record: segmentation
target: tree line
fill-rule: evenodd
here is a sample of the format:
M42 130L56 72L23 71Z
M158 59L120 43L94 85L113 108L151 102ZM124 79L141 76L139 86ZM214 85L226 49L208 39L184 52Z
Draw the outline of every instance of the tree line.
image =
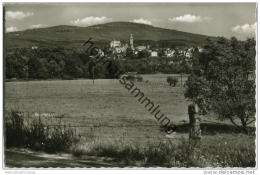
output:
M55 47L53 48L40 48L35 50L22 48L13 50L13 51L7 53L5 57L5 75L6 79L16 78L19 79L69 79L84 78L88 78L92 77L93 70L92 67L95 66L94 70L96 78L117 78L122 72L119 61L110 58L106 58L108 64L100 64L94 65L94 61L89 53L81 52L73 50L66 49L62 47Z
M61 47L41 47L37 49L21 48L8 50L5 55L5 79L23 79L27 80L32 79L67 79L88 78L92 78L94 72L96 78L116 78L121 74L128 72L137 72L141 74L164 73L188 73L192 70L190 64L183 58L164 58L160 57L154 58L148 58L147 54L140 53L137 57L132 57L129 55L123 59L113 59L116 57L109 50L105 50L105 55L102 59L107 61L101 64L96 64L96 59L90 52L74 49L69 49ZM171 60L172 64L168 64Z

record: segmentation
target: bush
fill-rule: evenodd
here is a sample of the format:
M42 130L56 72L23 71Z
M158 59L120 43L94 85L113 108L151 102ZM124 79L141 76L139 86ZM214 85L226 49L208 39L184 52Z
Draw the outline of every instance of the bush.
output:
M45 138L44 141L45 141L44 146L45 151L50 152L54 152L67 151L73 143L77 141L77 140L75 137L75 132L70 128L64 125L58 125L56 126L50 130L49 130L45 133L48 133L48 138Z
M61 78L64 80L73 80L73 77L69 75L65 75Z
M136 79L136 77L132 75L129 75L125 78L129 81L135 81Z
M6 147L10 147L12 146L19 147L25 145L27 132L26 128L24 126L24 120L22 116L23 115L22 112L18 111L11 110L11 112L7 114L7 116L5 119L5 143Z
M175 87L177 85L178 79L175 77L169 77L171 76L167 77L167 81L170 85L171 86Z
M62 124L60 120L58 124L51 125L53 126L45 125L42 120L40 116L32 120L29 120L29 115L27 123L24 120L25 116L24 113L18 111L12 110L9 115L7 115L5 122L5 144L7 148L12 147L27 147L36 150L41 150L52 153L64 151L68 150L72 145L73 143L77 142L75 131L71 128Z
M137 82L142 82L143 80L143 76L142 78L139 74L136 78Z

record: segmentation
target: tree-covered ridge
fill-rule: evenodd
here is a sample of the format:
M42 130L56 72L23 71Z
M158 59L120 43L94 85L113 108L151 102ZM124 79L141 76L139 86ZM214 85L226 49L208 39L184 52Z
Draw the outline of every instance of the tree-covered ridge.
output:
M144 50L135 55L131 51L127 52L124 56L118 59L108 48L101 48L104 52L104 56L96 57L91 53L90 48L88 51L80 49L69 49L62 47L41 47L37 49L25 48L9 49L5 56L5 78L10 79L14 78L19 79L66 79L89 78L93 78L93 66L95 78L116 78L121 74L125 72L135 72L143 74L159 73L190 73L191 67L191 58L189 59L183 56L178 56L170 58L164 57L150 57Z
M110 22L112 23L101 24L92 26L84 27L70 26L62 25L50 27L34 29L31 29L23 31L12 32L4 34L5 39L4 44L6 48L15 48L30 47L35 45L40 47L47 46L62 46L68 48L76 48L82 45L82 43L90 37L101 45L105 43L108 43L113 40L125 41L129 41L130 34L133 34L134 40L134 44L138 45L141 42L145 41L149 41L151 45L155 44L166 45L188 45L186 46L194 45L202 45L206 40L208 36L197 34L168 29L161 28L148 25L128 22Z

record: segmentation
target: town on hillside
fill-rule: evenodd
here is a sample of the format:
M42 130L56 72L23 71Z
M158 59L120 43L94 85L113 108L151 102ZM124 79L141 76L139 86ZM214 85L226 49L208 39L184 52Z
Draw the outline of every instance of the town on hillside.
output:
M169 58L174 57L183 56L188 59L192 57L192 54L195 50L196 49L200 52L202 52L203 48L199 46L195 47L173 47L175 48L165 47L166 48L152 46L149 44L135 45L134 40L134 38L132 34L130 34L129 41L126 42L118 40L114 40L110 41L109 49L114 56L114 59L119 58L124 59L122 58L131 56L140 58L143 57L167 57ZM105 55L105 54L101 49L100 52L101 55Z

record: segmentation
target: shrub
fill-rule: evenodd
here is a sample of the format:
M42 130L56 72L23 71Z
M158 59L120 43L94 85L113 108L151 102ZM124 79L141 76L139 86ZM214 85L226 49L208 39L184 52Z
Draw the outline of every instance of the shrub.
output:
M53 128L48 130L47 133L48 133L48 137L44 139L45 143L44 144L45 151L50 152L54 152L65 151L69 150L70 146L75 142L77 142L77 140L75 137L75 132L70 128L65 125L58 125Z
M11 112L9 113L7 113L7 115L5 118L5 143L6 147L13 147L11 146L19 147L25 144L27 132L26 127L25 129L24 124L23 113L19 111L11 110Z
M69 75L65 75L61 78L64 80L73 80L73 77Z
M5 141L6 147L27 147L36 150L41 150L52 153L57 152L66 151L71 147L73 143L77 142L75 131L71 128L65 125L62 125L61 121L57 124L50 126L43 123L40 116L32 120L28 120L27 123L24 120L24 114L18 111L12 110L6 118L5 123Z
M132 75L129 75L125 78L129 81L135 81L136 79L136 77Z
M171 76L167 77L167 81L170 85L171 86L175 87L178 81L179 80L175 77L169 77Z
M143 80L143 76L142 78L139 74L136 78L137 82L142 82Z

